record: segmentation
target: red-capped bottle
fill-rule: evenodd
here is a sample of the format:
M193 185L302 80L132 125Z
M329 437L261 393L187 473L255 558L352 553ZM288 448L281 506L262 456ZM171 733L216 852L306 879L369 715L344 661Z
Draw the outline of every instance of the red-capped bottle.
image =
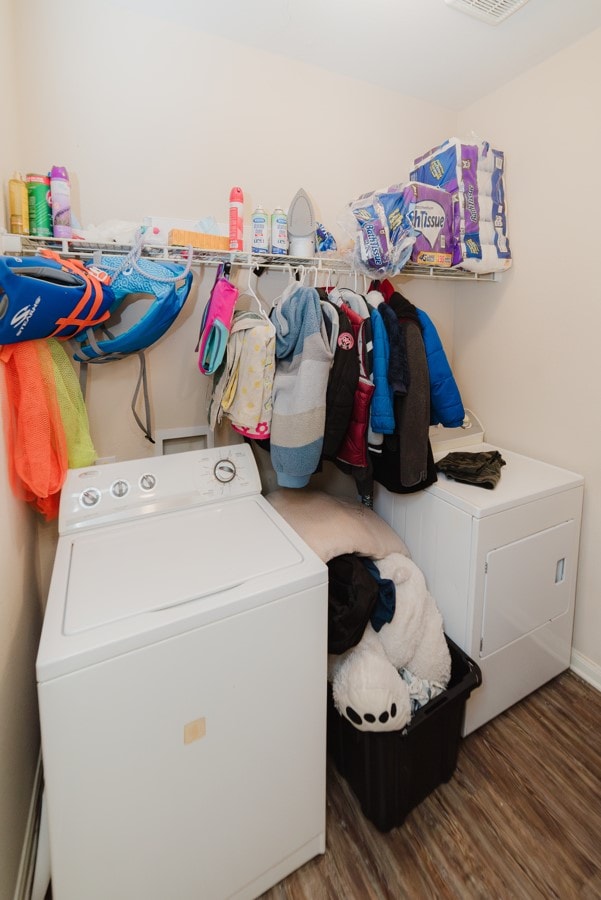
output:
M230 192L229 205L229 247L231 251L243 251L243 206L244 196L241 187L233 187Z

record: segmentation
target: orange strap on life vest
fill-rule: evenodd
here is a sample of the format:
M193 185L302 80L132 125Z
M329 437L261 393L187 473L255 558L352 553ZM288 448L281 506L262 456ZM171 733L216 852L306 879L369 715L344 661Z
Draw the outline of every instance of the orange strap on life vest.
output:
M88 327L94 327L109 318L111 312L107 310L98 316L98 310L102 303L102 295L103 289L100 280L89 272L80 260L65 260L55 252L45 248L40 250L40 254L60 264L62 268L80 276L84 280L85 288L83 295L69 316L57 319L57 327L50 337L60 337L59 332L68 327L72 327L76 329L71 335L61 337L68 340ZM90 310L84 313L89 301L92 297Z

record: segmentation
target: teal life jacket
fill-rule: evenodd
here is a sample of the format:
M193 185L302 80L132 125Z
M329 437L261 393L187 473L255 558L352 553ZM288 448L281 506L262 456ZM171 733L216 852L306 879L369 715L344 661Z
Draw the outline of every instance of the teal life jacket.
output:
M134 419L148 440L153 444L150 407L144 351L161 338L172 324L183 307L192 286L191 251L187 266L170 261L139 258L143 232L128 256L104 255L87 264L87 270L96 277L108 279L115 299L109 318L97 327L90 327L75 336L78 346L73 358L80 363L80 383L85 398L88 364L109 362L134 354L138 354L140 370L131 405ZM142 389L145 412L145 423L138 414L136 404Z
M102 323L102 327L91 326L75 336L79 346L74 354L74 359L79 362L98 362L118 358L142 351L156 342L170 327L181 310L189 294L192 283L192 273L179 264L169 261L156 261L143 258L122 270L123 257L106 255L87 265L88 272L94 275L105 273L109 276L111 289L116 299L109 320ZM124 315L126 307L128 315Z

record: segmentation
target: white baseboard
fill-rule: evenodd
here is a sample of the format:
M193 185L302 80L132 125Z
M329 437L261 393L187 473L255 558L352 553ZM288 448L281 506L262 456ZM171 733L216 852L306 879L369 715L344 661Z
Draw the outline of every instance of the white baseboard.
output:
M18 875L14 895L14 900L29 900L35 871L41 802L43 783L41 752L37 763L25 832Z
M594 662L583 654L573 649L571 655L570 668L573 672L599 691L601 691L601 666Z

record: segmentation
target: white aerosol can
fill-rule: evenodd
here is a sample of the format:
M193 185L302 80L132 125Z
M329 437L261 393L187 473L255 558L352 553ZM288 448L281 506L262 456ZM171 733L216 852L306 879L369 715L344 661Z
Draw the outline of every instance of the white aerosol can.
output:
M275 255L282 255L287 253L288 249L287 218L286 213L280 208L276 208L271 215L271 253Z
M254 211L252 215L252 252L257 253L269 253L270 245L270 218L267 212L259 205Z

